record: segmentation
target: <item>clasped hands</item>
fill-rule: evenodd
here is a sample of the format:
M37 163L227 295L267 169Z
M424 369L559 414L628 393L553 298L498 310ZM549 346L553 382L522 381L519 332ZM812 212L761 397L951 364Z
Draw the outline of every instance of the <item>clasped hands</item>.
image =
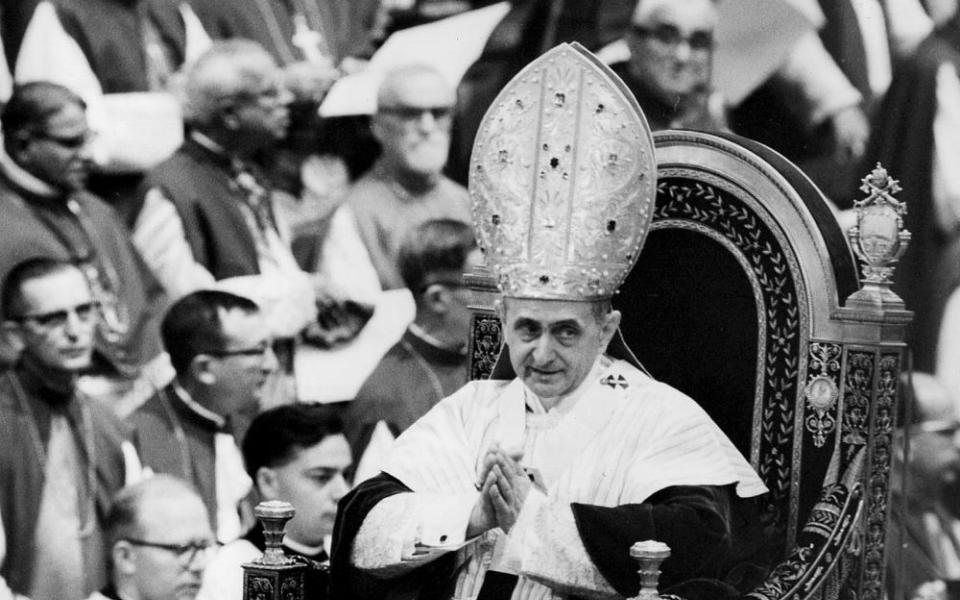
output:
M531 486L531 482L519 461L521 457L520 453L509 453L495 444L484 457L478 485L480 494L473 508L467 530L467 536L472 537L498 526L507 534L515 523Z

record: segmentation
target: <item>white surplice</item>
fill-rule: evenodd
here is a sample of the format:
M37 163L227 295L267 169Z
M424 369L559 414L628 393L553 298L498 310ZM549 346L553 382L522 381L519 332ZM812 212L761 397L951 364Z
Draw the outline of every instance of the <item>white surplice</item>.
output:
M574 502L609 507L642 502L661 489L680 485L736 485L737 495L750 498L767 490L753 469L698 404L677 390L653 380L626 362L600 357L585 381L548 411L520 380L472 382L440 403L399 437L384 470L414 491L384 498L366 517L355 540L351 558L356 567L383 578L401 574L438 557L442 552L424 551L424 546L460 552L455 599L475 599L488 568L520 575L513 599L564 598L568 593L597 598L617 595L592 563L578 535L570 504ZM507 450L523 450L522 466L538 471L547 493L532 489L508 537L497 528L466 544L464 538L470 512L479 495L476 486L485 452L495 444Z

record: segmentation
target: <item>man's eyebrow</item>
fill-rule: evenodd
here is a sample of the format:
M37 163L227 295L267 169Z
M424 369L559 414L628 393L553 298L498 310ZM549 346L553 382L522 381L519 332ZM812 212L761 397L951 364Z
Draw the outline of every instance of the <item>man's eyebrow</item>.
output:
M580 328L581 326L580 322L575 319L566 319L564 320L557 321L549 324L549 328L568 327Z

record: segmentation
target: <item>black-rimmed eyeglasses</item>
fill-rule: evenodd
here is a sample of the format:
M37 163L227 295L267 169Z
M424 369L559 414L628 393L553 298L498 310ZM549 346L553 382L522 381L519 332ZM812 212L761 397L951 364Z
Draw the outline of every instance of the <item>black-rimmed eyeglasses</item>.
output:
M714 46L714 40L713 33L709 31L695 31L688 35L684 35L676 26L662 24L654 26L633 25L632 30L637 36L649 38L666 47L674 49L686 42L692 51L703 52L712 50Z
M184 544L171 544L155 542L133 538L123 538L129 543L136 546L154 548L164 550L176 554L180 562L184 566L188 566L193 563L198 554L208 552L215 544L210 541L195 541Z
M236 349L208 350L201 353L220 358L236 356L262 357L272 350L271 344L262 344L254 347Z
M394 116L401 120L410 122L420 120L425 113L429 113L436 122L450 118L452 111L452 106L419 107L407 106L386 106L378 108L378 113Z

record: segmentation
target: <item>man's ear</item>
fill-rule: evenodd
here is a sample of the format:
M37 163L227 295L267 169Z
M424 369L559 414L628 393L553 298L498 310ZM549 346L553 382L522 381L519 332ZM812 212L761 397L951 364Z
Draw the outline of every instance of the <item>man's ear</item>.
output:
M25 131L20 131L11 138L5 145L5 149L13 160L19 164L24 161L23 154L28 148L31 142L30 135Z
M448 308L450 301L450 293L445 287L439 284L430 284L421 296L423 305L427 306L434 314L444 314L448 312Z
M135 551L130 543L125 540L118 540L111 549L111 555L114 570L118 574L130 575L136 572L136 563L134 559Z
M618 329L621 321L621 312L617 310L612 310L605 315L601 327L601 349L605 350Z
M2 344L3 348L12 350L13 355L19 356L26 344L23 335L23 327L20 323L10 320L6 320L0 323L0 336L2 336Z
M255 485L263 500L275 500L279 499L278 478L275 470L268 467L260 467L255 474Z
M385 138L386 134L384 130L383 117L375 113L371 118L369 126L371 132L375 139L381 144Z
M201 354L195 356L191 361L189 367L190 375L193 380L206 385L213 385L217 380L216 374L212 368L214 358L207 354Z

